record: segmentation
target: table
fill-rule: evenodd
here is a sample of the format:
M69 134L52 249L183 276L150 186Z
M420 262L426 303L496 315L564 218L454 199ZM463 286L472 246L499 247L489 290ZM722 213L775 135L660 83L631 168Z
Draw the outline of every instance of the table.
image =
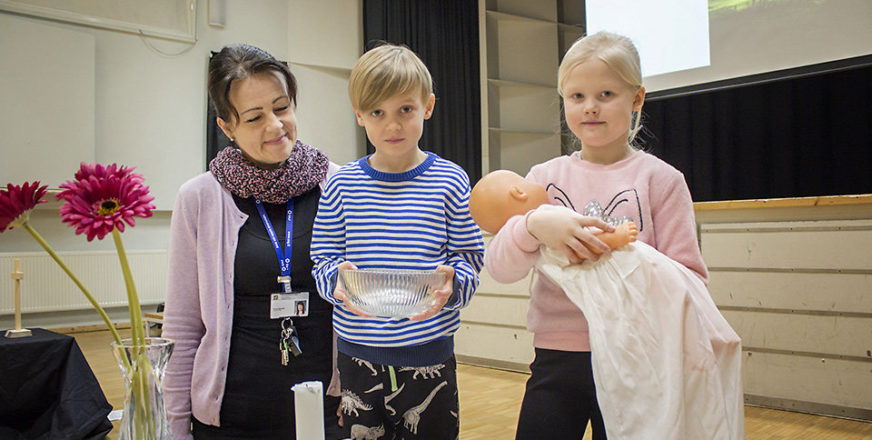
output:
M0 438L12 440L27 439L102 439L113 427L106 417L112 409L83 354L73 337L37 328L32 330L33 336L13 339L0 336Z

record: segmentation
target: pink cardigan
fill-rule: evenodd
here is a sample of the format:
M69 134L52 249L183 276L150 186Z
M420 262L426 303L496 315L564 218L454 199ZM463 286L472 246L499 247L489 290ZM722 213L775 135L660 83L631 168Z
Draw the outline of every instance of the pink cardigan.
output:
M689 268L707 282L708 272L699 250L691 196L681 173L655 156L639 151L628 158L610 165L602 165L584 161L576 154L556 158L532 168L527 178L546 187L552 204L568 206L581 213L587 203L594 200L599 202L610 216L631 216L639 229L638 240L642 241ZM526 326L534 335L534 347L567 351L590 351L587 322L582 313L568 298L563 290L543 276L538 276L532 288ZM498 282L507 283L518 281L527 275L539 257L539 241L526 230L525 216L515 216L509 220L489 244L485 254L485 266L489 274Z
M180 188L173 211L170 230L168 283L162 336L175 340L175 346L167 367L164 383L164 396L173 439L191 439L191 414L204 423L217 426L224 392L233 317L233 283L234 261L239 231L248 217L237 208L230 192L224 189L208 171L188 181ZM339 168L331 162L328 172L328 178Z

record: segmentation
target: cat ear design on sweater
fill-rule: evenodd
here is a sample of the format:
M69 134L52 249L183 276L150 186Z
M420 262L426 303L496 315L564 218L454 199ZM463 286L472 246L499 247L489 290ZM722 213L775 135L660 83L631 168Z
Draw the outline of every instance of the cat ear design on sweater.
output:
M643 217L638 192L633 188L620 191L607 202L602 208L602 216L614 218L623 217L628 217L635 223L638 228L639 232L644 231ZM549 183L546 187L547 192L550 200L554 200L558 202L563 206L567 207L577 212L581 212L575 206L585 207L590 201L581 201L577 200L573 202L565 191L553 183Z

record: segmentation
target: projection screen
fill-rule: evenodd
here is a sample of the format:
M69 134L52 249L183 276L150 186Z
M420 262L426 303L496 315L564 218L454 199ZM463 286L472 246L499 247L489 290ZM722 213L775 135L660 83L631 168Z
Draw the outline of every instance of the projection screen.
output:
M872 0L586 0L585 5L587 33L608 30L626 35L633 39L640 51L645 87L650 92L689 86L868 55L872 54Z

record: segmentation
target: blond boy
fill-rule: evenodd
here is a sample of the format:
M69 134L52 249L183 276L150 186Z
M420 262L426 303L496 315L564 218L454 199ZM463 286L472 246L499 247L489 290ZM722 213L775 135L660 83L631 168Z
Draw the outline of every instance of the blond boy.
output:
M351 71L348 91L358 123L363 126L376 152L342 167L328 183L322 195L312 237L313 274L317 282L320 295L335 305L333 320L338 339L338 364L342 385L342 415L354 438L457 439L459 431L458 405L453 336L459 325L459 310L468 304L479 281L484 249L480 231L471 218L468 206L470 188L468 176L458 165L418 148L425 120L431 117L435 103L430 73L418 57L406 47L386 44L366 52ZM446 274L446 283L436 291L438 302L428 310L409 319L367 316L345 302L345 290L336 282L339 268L432 270Z

